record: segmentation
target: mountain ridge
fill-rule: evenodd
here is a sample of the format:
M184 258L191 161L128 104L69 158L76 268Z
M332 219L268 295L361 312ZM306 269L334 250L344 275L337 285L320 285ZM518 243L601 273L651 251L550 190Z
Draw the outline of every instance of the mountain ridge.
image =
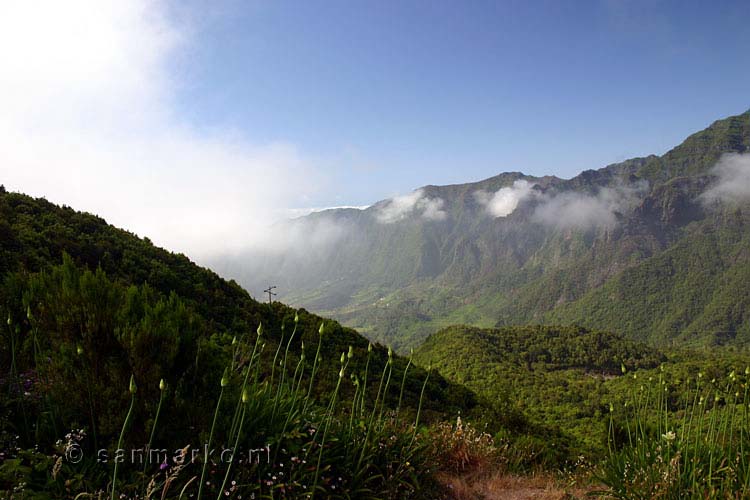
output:
M680 336L659 329L656 320L631 327L618 324L623 314L595 314L599 320L586 319L591 314L571 305L631 268L635 268L683 240L710 244L699 235L711 227L724 227L729 219L720 215L740 207L740 218L745 220L744 203L708 205L705 196L716 183L715 165L727 154L742 155L750 146L750 112L716 121L702 131L693 134L661 156L651 155L630 159L595 170L586 170L571 179L528 176L520 172L506 172L472 183L443 186L428 185L402 197L383 200L362 211L315 213L290 225L303 241L317 237L325 224L339 231L301 257L290 251L262 256L260 270L242 263L217 260L215 268L236 278L251 291L268 282L278 284L286 300L335 317L378 340L394 344L403 351L415 346L431 332L454 323L490 326L556 320L579 323L658 343ZM726 341L710 333L686 336L703 343ZM641 304L635 315L644 316L658 312L652 304ZM731 340L742 327L736 319L721 328L732 330ZM695 312L683 326L699 320L703 312ZM672 305L678 309L684 306L679 300Z

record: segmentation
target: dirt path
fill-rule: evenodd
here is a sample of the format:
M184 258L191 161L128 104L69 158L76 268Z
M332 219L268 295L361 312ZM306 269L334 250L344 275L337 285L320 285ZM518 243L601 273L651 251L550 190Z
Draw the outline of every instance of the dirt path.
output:
M549 477L539 476L526 477L522 476L503 475L483 479L460 477L445 478L444 484L457 500L572 500L584 497L591 489L575 488L565 488Z

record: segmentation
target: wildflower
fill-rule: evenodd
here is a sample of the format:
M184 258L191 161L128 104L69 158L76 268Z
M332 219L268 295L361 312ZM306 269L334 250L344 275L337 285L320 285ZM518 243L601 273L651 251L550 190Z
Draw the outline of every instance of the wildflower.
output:
M136 393L137 389L137 387L133 375L131 375L129 386L129 392L134 395Z
M662 438L669 442L674 441L676 437L676 435L673 431L669 431L664 434L662 434Z

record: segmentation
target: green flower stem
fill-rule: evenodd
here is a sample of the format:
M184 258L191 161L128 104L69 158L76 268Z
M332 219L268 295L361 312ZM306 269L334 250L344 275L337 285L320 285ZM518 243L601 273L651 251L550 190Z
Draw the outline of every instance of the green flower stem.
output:
M121 449L125 433L134 407L135 399L135 395L134 384L131 376L131 403L129 409L122 427L120 435L118 441L117 450ZM115 500L117 476L119 461L115 460L112 482L111 500Z

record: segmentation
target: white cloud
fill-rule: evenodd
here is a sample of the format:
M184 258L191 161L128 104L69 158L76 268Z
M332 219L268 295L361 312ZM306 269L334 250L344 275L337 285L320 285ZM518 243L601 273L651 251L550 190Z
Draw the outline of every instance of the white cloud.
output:
M566 192L554 195L545 195L541 203L535 208L532 219L543 224L561 229L586 229L594 227L613 227L617 222L617 213L623 213L633 208L638 199L639 194L647 188L646 182L627 186L619 186L612 188L601 188L594 194L588 194L576 192Z
M444 204L444 200L440 198L432 198L425 195L423 189L418 189L409 194L395 197L390 199L382 206L378 210L376 216L379 221L383 223L393 223L404 219L412 215L416 215L429 220L443 220L447 217L447 213L443 210Z
M501 188L494 193L489 193L485 191L481 190L474 193L475 199L481 204L485 206L489 214L495 217L505 217L511 214L517 207L520 202L535 193L533 189L534 185L525 180L521 179L515 181L512 186L508 186Z
M232 130L203 130L180 118L174 98L180 87L174 62L190 51L191 27L177 23L163 2L142 0L84 0L32 2L11 0L0 4L0 181L9 188L102 215L110 222L152 239L158 244L199 257L222 251L238 250L263 232L268 221L284 217L282 200L301 200L318 187L319 174L294 146L286 143L254 144Z
M496 218L505 217L513 213L521 202L528 199L536 202L531 218L536 222L552 227L563 229L571 228L584 229L594 227L613 227L617 221L616 213L630 210L638 199L639 194L647 188L647 182L599 189L595 194L590 194L578 192L542 193L534 189L535 185L521 179L516 181L510 186L504 187L493 193L478 191L473 194L477 202L484 206L488 214Z
M716 176L716 180L708 190L703 193L700 197L703 202L707 204L718 201L723 201L733 203L737 203L750 199L750 154L744 154L732 153L723 155L711 171L712 175Z

